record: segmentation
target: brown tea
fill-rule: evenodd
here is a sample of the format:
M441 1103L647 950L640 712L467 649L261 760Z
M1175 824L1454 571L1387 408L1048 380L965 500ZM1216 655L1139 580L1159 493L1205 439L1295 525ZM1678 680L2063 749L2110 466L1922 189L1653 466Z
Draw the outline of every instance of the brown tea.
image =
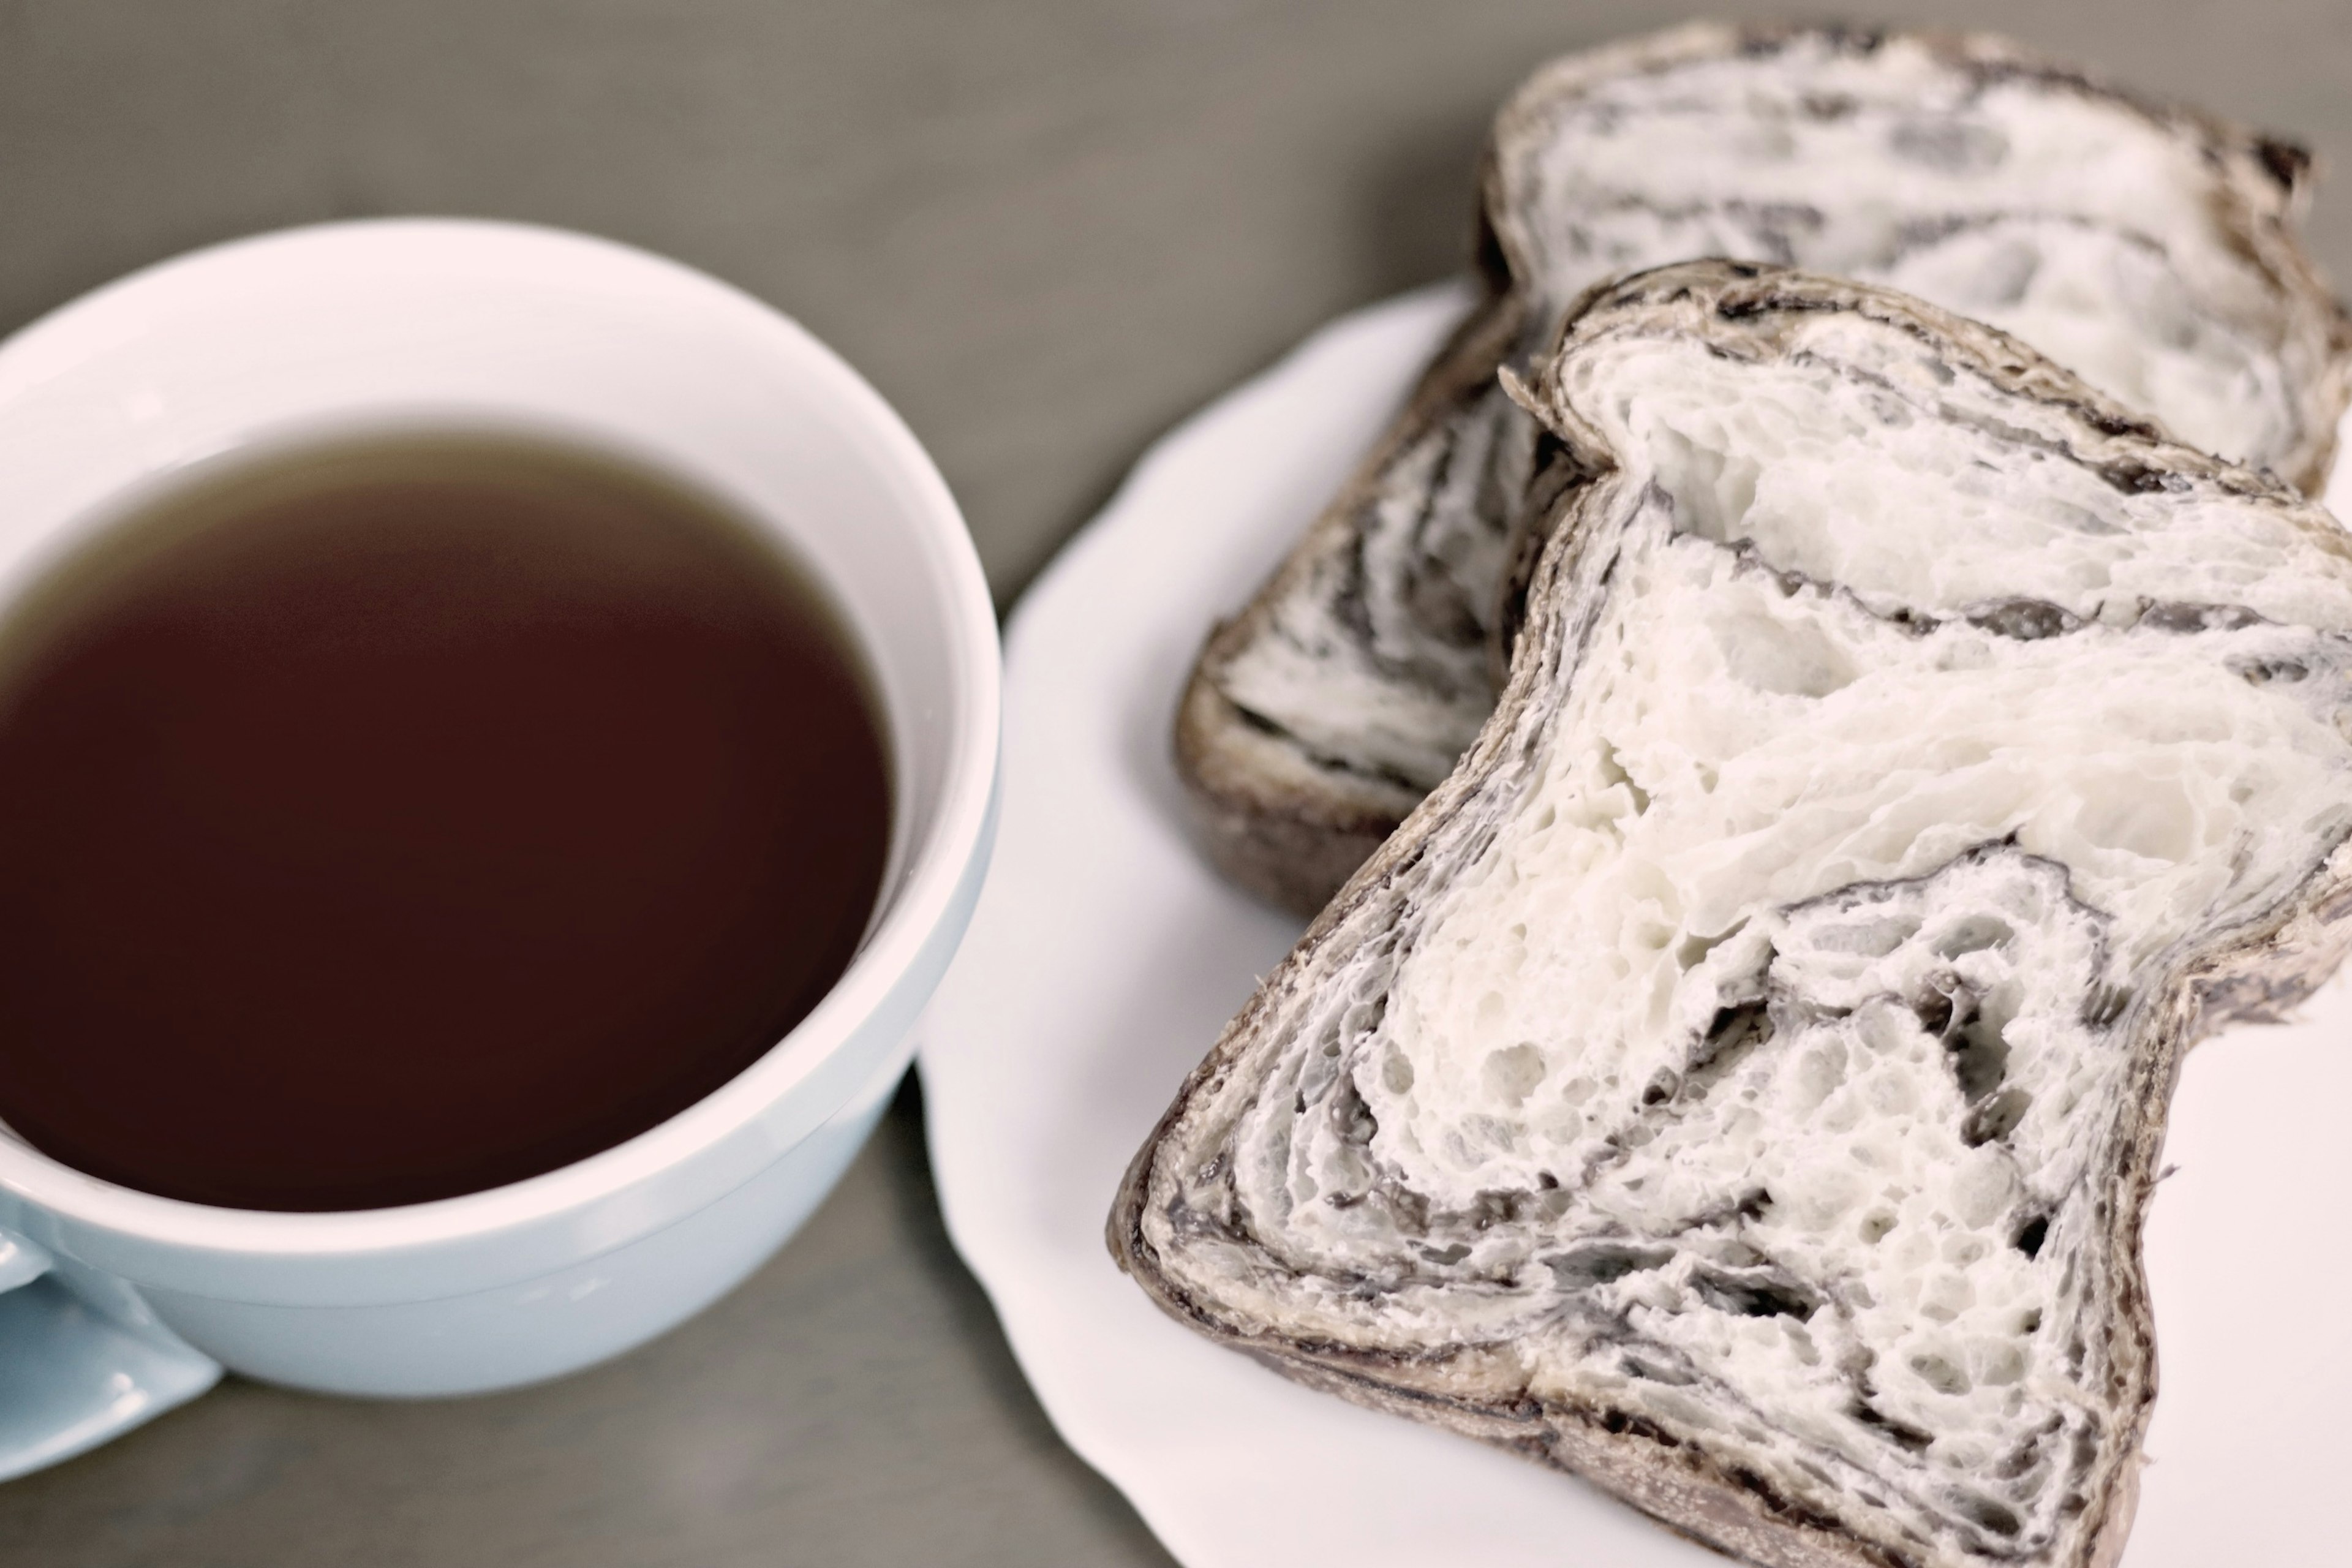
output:
M461 1194L551 1170L646 1131L727 1082L803 1018L845 969L876 903L889 836L890 765L863 662L841 619L805 573L719 502L638 466L532 437L414 435L351 439L249 459L158 496L50 572L0 629L0 1121L46 1153L94 1175L164 1196L245 1208L318 1211L381 1207Z

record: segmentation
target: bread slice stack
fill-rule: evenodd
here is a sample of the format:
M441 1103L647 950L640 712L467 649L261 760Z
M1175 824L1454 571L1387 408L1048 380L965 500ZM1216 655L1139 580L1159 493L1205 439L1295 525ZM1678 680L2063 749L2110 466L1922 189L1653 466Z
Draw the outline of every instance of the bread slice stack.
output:
M1646 272L1594 292L1513 392L1543 432L1537 555L1507 685L1467 754L1351 881L1196 1069L1132 1165L1109 1225L1119 1262L1171 1314L1308 1384L1576 1470L1682 1531L1772 1568L2112 1564L2127 1531L2156 1362L2138 1244L2181 1052L2221 1020L2275 1016L2332 970L2352 932L2352 539L2281 479L2175 444L2122 404L2000 331L1885 289L1755 265L1709 260Z
M1427 792L1446 776L1494 708L1500 664L1494 646L1517 507L1528 486L1537 426L1500 391L1497 369L1531 363L1585 288L1627 271L1705 256L1768 261L1890 285L2020 336L2180 440L2315 489L2325 478L2348 384L2347 321L2296 238L2309 163L2297 148L2191 111L2153 105L1996 38L1818 28L1755 29L1699 25L1562 59L1536 73L1497 116L1483 175L1480 256L1488 292L1370 456L1259 594L1209 639L1180 707L1177 753L1214 858L1244 886L1305 913L1318 908Z

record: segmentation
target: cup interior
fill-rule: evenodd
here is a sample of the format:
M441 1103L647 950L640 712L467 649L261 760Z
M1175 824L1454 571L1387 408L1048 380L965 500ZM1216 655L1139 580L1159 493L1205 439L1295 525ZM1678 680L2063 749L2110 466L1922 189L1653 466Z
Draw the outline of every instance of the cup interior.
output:
M546 229L474 222L392 221L325 226L226 245L131 276L38 322L0 348L0 465L11 475L11 505L0 513L0 615L57 558L142 498L214 461L288 443L387 428L478 429L533 433L607 451L674 475L769 531L826 587L866 654L885 719L895 776L892 846L864 952L801 1033L854 1025L856 988L887 989L890 969L925 938L982 836L994 762L996 648L992 613L968 533L939 475L900 422L855 373L803 331L755 300L688 268L616 245ZM0 1176L34 1151L0 1137Z

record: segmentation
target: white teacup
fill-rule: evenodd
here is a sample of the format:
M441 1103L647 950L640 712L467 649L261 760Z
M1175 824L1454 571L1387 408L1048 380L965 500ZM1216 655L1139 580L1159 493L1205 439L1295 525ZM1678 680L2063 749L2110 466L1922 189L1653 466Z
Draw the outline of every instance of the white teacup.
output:
M223 1366L274 1382L339 1393L409 1395L476 1392L553 1376L613 1354L672 1327L740 1280L803 1223L869 1133L910 1052L909 1029L965 930L992 841L999 693L996 627L976 555L948 489L908 431L868 385L804 331L747 296L678 265L604 241L534 227L475 222L389 221L323 226L225 245L134 275L58 311L0 346L0 613L87 528L191 465L238 448L369 428L484 426L583 440L678 473L786 537L846 610L881 686L897 781L892 848L877 913L851 966L816 1009L753 1066L689 1110L616 1147L543 1176L441 1202L348 1214L250 1213L167 1200L87 1176L0 1132L0 1478L75 1454L209 1386Z

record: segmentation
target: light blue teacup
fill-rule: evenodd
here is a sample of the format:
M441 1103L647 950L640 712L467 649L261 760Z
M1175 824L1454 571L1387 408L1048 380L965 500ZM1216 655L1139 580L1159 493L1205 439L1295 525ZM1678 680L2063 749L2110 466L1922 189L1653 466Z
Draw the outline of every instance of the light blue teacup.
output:
M945 484L903 424L852 370L803 331L747 296L678 265L604 241L518 225L421 220L327 225L222 246L140 273L72 304L0 345L1 608L94 522L192 464L256 444L386 426L478 424L583 439L677 472L783 535L832 590L861 637L886 707L898 798L882 898L857 956L824 1001L751 1068L686 1112L592 1159L511 1185L415 1206L344 1214L239 1212L163 1199L85 1175L0 1132L0 1479L68 1457L207 1388L224 1368L307 1389L375 1395L447 1395L548 1379L618 1352L677 1324L746 1277L808 1216L870 1131L910 1054L909 1030L965 930L992 840L1000 674L992 609L971 542Z

